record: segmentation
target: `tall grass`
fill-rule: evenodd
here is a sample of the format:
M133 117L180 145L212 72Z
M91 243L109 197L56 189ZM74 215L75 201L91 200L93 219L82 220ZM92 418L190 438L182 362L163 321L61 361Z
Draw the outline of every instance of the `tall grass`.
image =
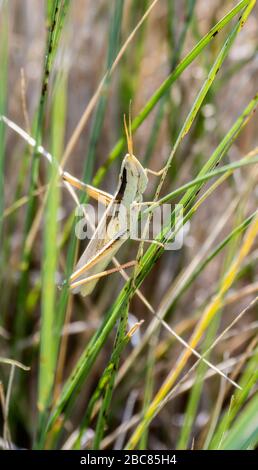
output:
M258 226L256 195L258 153L254 114L258 103L258 96L254 76L257 68L253 32L256 10L255 0L243 0L236 4L220 2L218 10L208 13L202 0L179 2L160 0L142 2L115 0L88 7L87 16L79 18L74 3L67 0L47 1L37 15L43 30L33 33L42 50L37 59L37 91L33 92L24 50L21 107L15 90L13 98L7 77L15 81L15 67L10 58L15 47L15 34L9 29L10 20L16 24L15 7L1 1L1 56L0 114L9 116L34 137L35 146L15 136L4 117L0 122L0 188L2 196L0 201L1 279L4 288L1 301L0 354L4 421L2 445L42 449L65 448L115 448L123 442L125 448L157 448L244 449L257 447L257 327L254 315L257 298L256 245ZM137 265L131 275L116 273L102 280L87 299L72 295L63 280L69 278L82 247L75 236L74 193L64 192L59 169L64 166L83 181L114 192L121 159L126 145L122 123L131 101L133 110L132 131L135 138L135 153L141 162L155 169L165 166L161 177L150 179L146 199L154 204L143 211L150 216L153 207L169 202L181 203L185 214L180 226L175 223L176 208L171 213L155 243L137 250L131 241L119 252L119 261L129 260L136 249ZM180 251L164 252L163 244L174 237L181 228L185 230L185 244ZM138 400L133 409L124 405L132 395ZM41 145L50 150L51 161L45 160ZM78 195L77 203L89 200L85 194ZM31 33L25 20L24 39ZM82 9L86 9L84 0L79 0Z

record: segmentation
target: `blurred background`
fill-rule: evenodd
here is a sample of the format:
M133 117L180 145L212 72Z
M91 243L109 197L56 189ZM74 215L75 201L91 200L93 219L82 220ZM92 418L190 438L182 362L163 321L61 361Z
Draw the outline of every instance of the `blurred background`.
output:
M40 317L42 309L42 268L44 261L44 232L47 222L42 210L46 185L49 180L49 164L40 156L34 219L39 221L29 233L30 256L27 266L22 265L27 201L29 191L32 151L23 139L12 130L5 127L3 203L4 212L2 237L0 356L18 360L32 368L27 372L16 370L10 399L9 424L12 441L19 447L31 448L34 437L37 419L37 391ZM138 114L161 84L193 47L237 2L221 0L205 1L159 0L128 45L119 63L102 90L101 97L90 116L65 163L65 169L78 178L91 182L124 132L123 117L132 101L132 119ZM228 234L257 209L257 167L252 165L235 171L200 207L185 229L184 247L180 250L165 252L144 281L141 290L156 311L167 309L167 322L187 339L196 320L217 290L226 267L238 251L241 238L237 238L208 263L181 292L187 272L195 261L197 267ZM152 2L148 0L106 1L77 0L70 1L49 79L47 100L41 129L43 145L60 160L75 129L105 73L126 40ZM177 151L162 190L163 196L194 178L257 91L258 79L257 28L257 4L243 29L235 41L189 132ZM7 86L4 96L4 113L30 135L35 135L36 115L40 98L48 27L47 3L42 0L0 0L2 40L1 53L7 62ZM136 295L128 308L130 325L141 320L145 321L122 354L120 365L126 367L115 390L104 445L112 449L123 446L115 432L122 423L141 411L145 400L146 380L152 380L152 394L159 388L182 348L161 325L131 363L126 361L140 343L154 316ZM219 33L167 91L134 134L134 153L144 166L156 170L164 166L187 115L217 55L232 27L231 22ZM64 382L71 372L85 346L99 326L124 284L123 278L117 273L101 281L90 297L73 296L64 310L63 348L55 378L54 397L58 396ZM181 441L182 447L201 447L220 385L220 378L216 375L203 383L191 426L186 438L181 437L190 390L181 391L165 407L152 422L146 444L149 449L173 448ZM245 260L237 279L227 296L217 331L222 331L252 300L257 292L257 245ZM63 435L57 446L64 445L77 427L112 351L116 329L109 336L77 400L72 417L65 422ZM253 306L236 327L237 331L212 351L211 360L215 363L241 355L253 341L257 330L255 324L257 311ZM59 250L55 281L58 285L64 278L75 203L59 182L60 191L57 214ZM234 142L225 156L222 164L231 163L243 157L258 145L257 120L255 115ZM122 158L125 153L124 147L99 183L100 188L114 194ZM120 262L132 260L137 251L137 243L128 243L117 256ZM0 371L3 393L7 390L10 367L1 363ZM157 184L157 178L151 176L145 196L146 201L151 200ZM151 347L155 352L155 363L148 378L148 364ZM221 405L221 410L228 406L231 394L225 392ZM55 288L55 309L59 308L59 290ZM21 286L21 276L25 271L27 281ZM59 137L56 144L55 131Z

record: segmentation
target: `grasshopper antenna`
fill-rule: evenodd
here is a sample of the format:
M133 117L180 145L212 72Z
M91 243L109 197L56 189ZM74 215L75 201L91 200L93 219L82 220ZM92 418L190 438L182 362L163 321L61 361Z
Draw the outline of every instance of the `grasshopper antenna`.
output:
M133 142L132 135L131 116L131 102L130 100L129 111L129 124L128 126L126 120L126 116L124 113L124 124L126 136L128 149L128 153L131 155L133 155Z

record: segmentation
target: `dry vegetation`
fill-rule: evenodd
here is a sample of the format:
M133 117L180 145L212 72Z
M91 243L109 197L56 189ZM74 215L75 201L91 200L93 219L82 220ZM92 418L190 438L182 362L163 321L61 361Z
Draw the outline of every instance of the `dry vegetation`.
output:
M258 101L257 6L253 0L241 1L237 12L237 1L207 0L97 0L0 0L0 114L8 117L31 135L61 162L65 154L65 169L78 178L113 193L116 188L120 165L125 152L123 118L132 100L134 152L144 166L157 170L166 164L174 147L175 151L160 196L164 196L199 176L228 165L227 170L177 195L172 202L183 200L185 211L185 236L183 249L163 253L157 245L145 245L136 283L126 283L119 272L101 280L90 297L72 296L66 287L59 289L56 285L70 273L81 249L74 235L74 202L50 164L1 120L0 125L0 243L1 320L0 327L0 393L3 426L1 447L50 448L129 448L156 449L187 448L256 448L258 443L257 346L257 170L257 117L254 113ZM239 385L239 389L180 343L174 332ZM127 242L118 255L119 262L124 263L137 255L136 242ZM93 96L95 106L68 153L72 137L80 119L89 112ZM150 177L150 182L144 198L151 201L160 178ZM153 8L123 50L123 45L152 3ZM208 36L206 46L193 50L223 17L228 19ZM145 321L130 340L125 332L141 319ZM139 288L152 307L148 306L135 293L135 286ZM106 71L109 71L99 96L94 95ZM234 167L251 152L251 164ZM115 67L111 67L120 51L124 52ZM14 361L27 365L30 370L22 370ZM172 77L158 94L158 89L168 77ZM231 18L225 16L235 7ZM189 131L182 137L182 129Z

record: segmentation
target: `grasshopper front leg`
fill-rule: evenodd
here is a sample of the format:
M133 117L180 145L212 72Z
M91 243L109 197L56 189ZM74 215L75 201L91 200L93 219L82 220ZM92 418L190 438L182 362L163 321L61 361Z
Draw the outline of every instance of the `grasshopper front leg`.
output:
M155 176L160 176L167 170L167 166L165 165L164 167L157 171L149 169L150 168L145 168L145 170L146 172Z

